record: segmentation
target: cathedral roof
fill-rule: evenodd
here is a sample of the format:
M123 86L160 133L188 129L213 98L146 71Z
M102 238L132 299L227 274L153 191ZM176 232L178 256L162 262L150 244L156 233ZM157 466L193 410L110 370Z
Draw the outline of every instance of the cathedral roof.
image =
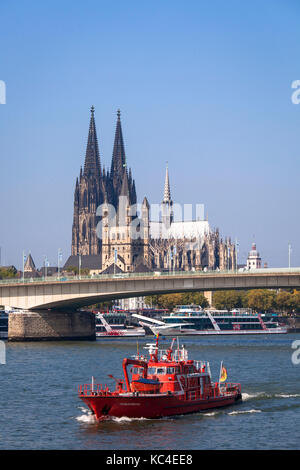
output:
M162 233L167 238L171 238L180 239L187 238L189 239L203 237L210 233L210 229L208 221L201 220L199 221L176 221L171 223L169 229L166 229L162 222L150 222L150 233L152 238L160 238L159 234Z
M84 269L101 269L102 261L102 256L100 255L81 255L81 268ZM79 255L73 255L68 258L63 268L64 270L69 267L78 267L79 265Z

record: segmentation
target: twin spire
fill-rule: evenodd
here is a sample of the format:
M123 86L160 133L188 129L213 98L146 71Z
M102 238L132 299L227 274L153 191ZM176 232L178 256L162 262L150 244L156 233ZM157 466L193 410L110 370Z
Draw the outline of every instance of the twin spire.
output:
M136 203L136 192L134 179L132 179L131 170L127 171L126 158L120 117L121 115L120 110L117 111L117 119L114 142L111 166L111 170L106 173L101 170L100 157L94 115L96 109L92 105L90 119L88 139L84 167L83 175L89 179L94 177L99 181L102 179L104 187L103 199L111 203L117 208L119 196L122 194L128 196L131 205Z
M110 198L106 193L105 197L117 208L119 195L127 195L131 204L135 204L137 199L136 194L135 182L132 178L131 170L128 172L120 117L121 115L119 108L117 114L117 119L114 142L110 174L108 171L105 179L108 187L107 189L110 194ZM105 175L101 170L100 156L99 151L94 114L96 109L92 105L90 120L88 137L83 175L88 178L94 177L98 180ZM163 203L171 206L172 204L169 177L168 162L166 168Z

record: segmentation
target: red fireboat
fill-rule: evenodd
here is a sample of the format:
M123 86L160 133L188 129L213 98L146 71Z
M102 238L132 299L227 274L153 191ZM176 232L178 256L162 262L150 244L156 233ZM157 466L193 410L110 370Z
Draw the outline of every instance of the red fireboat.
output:
M175 337L168 350L162 350L158 348L159 334L155 344L147 344L146 348L149 352L149 358L137 354L131 359L126 357L123 361L124 380L114 378L117 386L113 392L105 385L95 384L93 377L91 384L78 385L78 396L89 408L98 420L113 417L146 418L152 419L197 412L231 405L241 399L241 384L226 383L227 372L221 363L219 382L212 383L209 362L189 360L187 351L184 346L180 347L177 339L177 345L174 349ZM131 366L131 381L129 378L127 366Z

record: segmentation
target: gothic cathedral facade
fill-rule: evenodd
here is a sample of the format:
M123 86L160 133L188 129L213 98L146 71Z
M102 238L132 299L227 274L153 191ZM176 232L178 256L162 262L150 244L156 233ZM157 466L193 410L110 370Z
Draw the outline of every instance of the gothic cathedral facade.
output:
M234 269L236 261L235 246L230 239L221 240L218 230L211 231L207 222L196 221L187 223L174 221L173 208L167 167L160 222L150 222L150 206L145 196L140 208L140 214L137 213L137 199L135 183L131 170L127 166L120 115L118 110L111 165L109 170L102 169L97 137L94 113L92 106L84 166L76 180L74 198L74 210L72 232L72 256L100 255L101 263L100 270L104 272L113 266L120 272L126 272L175 269L179 270ZM156 235L161 232L162 227L166 229L168 236L161 237Z

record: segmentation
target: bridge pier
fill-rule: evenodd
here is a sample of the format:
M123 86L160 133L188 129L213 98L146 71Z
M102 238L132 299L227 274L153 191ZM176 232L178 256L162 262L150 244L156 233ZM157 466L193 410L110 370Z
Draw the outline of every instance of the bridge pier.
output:
M8 341L34 341L87 340L95 340L95 316L91 312L73 311L75 312L44 311L31 311L9 314L8 333Z

